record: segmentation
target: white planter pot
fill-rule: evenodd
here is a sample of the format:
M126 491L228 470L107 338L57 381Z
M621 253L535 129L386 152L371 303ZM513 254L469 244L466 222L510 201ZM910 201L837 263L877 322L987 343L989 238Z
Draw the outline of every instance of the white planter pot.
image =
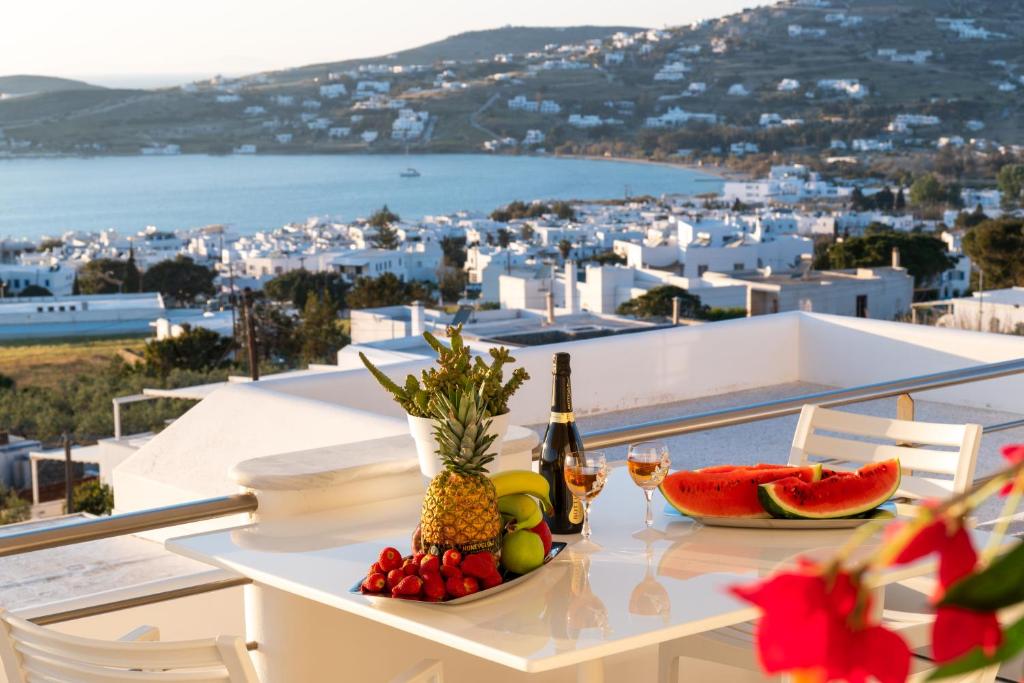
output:
M433 420L407 414L410 432L415 442L421 472L428 481L438 474L443 468L440 458L437 454L438 446L433 433ZM496 436L491 448L492 452L500 455L503 443L509 424L510 412L492 418L487 433ZM497 464L501 458L496 458L491 464L490 468L492 472L498 471Z

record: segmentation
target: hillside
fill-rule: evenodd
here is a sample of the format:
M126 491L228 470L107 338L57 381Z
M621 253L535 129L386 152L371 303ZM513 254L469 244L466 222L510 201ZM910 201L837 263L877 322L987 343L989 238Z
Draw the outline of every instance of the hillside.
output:
M100 89L100 87L82 81L44 76L30 75L11 75L9 76L0 76L0 92L9 95L23 95L74 90Z
M650 31L618 27L529 28L511 27L463 34L389 56L307 66L225 81L154 91L57 92L0 102L0 125L8 139L6 153L135 153L148 145L178 145L182 152L226 153L247 144L262 153L519 150L523 148L661 158L714 158L782 152L810 156L928 153L938 146L1024 144L1024 0L791 0L690 26Z

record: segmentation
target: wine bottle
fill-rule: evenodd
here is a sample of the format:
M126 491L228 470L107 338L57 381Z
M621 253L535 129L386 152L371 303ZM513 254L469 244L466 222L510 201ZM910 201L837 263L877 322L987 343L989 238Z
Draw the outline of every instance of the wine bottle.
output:
M569 353L554 353L552 370L553 380L551 414L542 447L538 472L549 482L553 512L544 516L553 534L576 534L582 531L583 512L581 503L573 497L565 481L564 470L566 458L576 458L583 454L583 445L573 414L570 379L571 372Z

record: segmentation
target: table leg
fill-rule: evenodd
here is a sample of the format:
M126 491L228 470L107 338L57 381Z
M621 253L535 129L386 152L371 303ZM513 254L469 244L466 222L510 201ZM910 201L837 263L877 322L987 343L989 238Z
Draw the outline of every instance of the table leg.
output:
M603 661L599 659L594 659L577 665L577 683L604 683L605 679L604 672L604 665Z

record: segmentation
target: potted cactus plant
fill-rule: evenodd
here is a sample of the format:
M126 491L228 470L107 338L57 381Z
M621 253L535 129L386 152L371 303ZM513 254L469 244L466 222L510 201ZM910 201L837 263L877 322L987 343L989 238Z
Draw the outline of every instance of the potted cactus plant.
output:
M487 422L487 434L495 437L490 450L498 454L509 424L508 401L529 376L525 369L516 367L508 380L504 380L504 366L515 361L505 347L489 349L490 362L479 356L473 357L463 340L460 326L446 328L450 347L442 343L431 332L424 332L423 337L437 354L437 366L424 369L419 377L410 373L402 386L392 380L360 353L360 359L385 390L389 392L406 412L411 434L416 444L421 470L425 477L432 478L444 468L438 453L439 446L434 433L435 427L431 404L439 395L451 400L470 391L478 395L483 417Z

